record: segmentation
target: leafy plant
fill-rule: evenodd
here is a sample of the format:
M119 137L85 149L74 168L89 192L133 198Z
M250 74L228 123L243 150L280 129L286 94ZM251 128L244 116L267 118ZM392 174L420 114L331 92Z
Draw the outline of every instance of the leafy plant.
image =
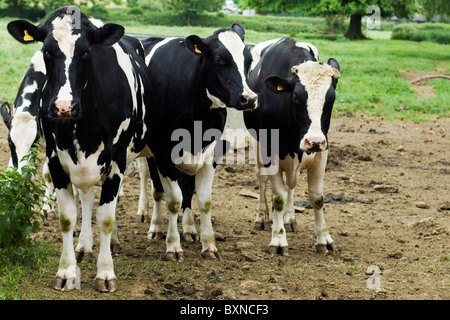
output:
M38 157L38 147L34 146L31 150L30 154L21 160L26 161L26 165L22 167L22 173L18 172L17 168L3 168L0 173L0 263L31 263L36 256L40 253L35 242L29 237L30 233L34 232L40 227L39 220L44 221L45 217L43 206L47 200L44 199L45 191L44 181L35 178L38 163L40 160Z

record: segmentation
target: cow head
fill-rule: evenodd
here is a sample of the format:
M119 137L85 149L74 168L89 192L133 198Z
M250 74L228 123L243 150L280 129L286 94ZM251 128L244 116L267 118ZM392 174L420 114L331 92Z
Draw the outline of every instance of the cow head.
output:
M300 150L307 152L319 152L327 149L327 135L330 123L331 114L335 98L335 91L340 74L340 68L338 62L332 58L328 60L328 64L324 64L314 61L306 61L293 67L291 71L293 75L289 78L283 78L276 76L272 76L265 79L266 86L272 91L276 93L289 93L291 102L298 120L300 129Z
M240 110L248 110L257 108L257 95L249 87L247 82L248 78L248 71L252 60L250 52L246 47L244 43L245 30L238 24L233 24L232 28L226 28L218 30L211 36L203 40L197 36L193 35L186 38L186 46L196 55L202 57L202 71L208 97L212 102L212 108L218 108L228 107Z
M15 39L22 43L28 43L39 41L43 43L42 51L44 56L45 66L47 71L48 79L43 91L42 110L43 114L59 119L76 119L82 117L81 95L87 84L89 67L93 67L90 59L91 52L95 46L111 46L121 39L124 33L124 27L114 24L106 24L99 28L95 27L84 14L78 11L78 15L73 17L74 11L73 6L60 8L51 14L45 22L38 26L32 24L24 20L11 21L8 25L8 31Z
M19 172L26 163L21 160L26 156L30 154L30 148L38 141L39 137L37 124L37 120L30 113L24 112L17 113L13 115L12 110L9 104L6 102L1 105L0 110L3 119L9 130L8 137L8 141L10 149L10 159L9 166L18 168Z
M0 111L3 119L8 129L8 140L11 155L9 166L13 166L18 168L20 173L22 167L26 164L22 159L26 156L30 154L30 148L39 140L39 116L38 118L40 99L42 86L45 82L45 75L46 73L42 53L41 51L37 51L33 56L31 60L31 64L26 73L19 88L14 104L13 108L6 102L2 104Z

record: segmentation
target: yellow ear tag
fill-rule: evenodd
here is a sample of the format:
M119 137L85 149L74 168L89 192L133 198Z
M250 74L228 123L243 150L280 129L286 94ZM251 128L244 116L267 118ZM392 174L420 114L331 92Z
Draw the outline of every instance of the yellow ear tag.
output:
M24 41L33 41L34 39L33 37L29 35L27 30L24 30Z
M198 49L197 44L195 44L194 43L194 46L195 52L199 53L203 53Z
M9 115L11 115L11 111L8 105L6 104L5 106L7 111Z
M278 91L282 91L285 89L280 85L278 85L277 88Z

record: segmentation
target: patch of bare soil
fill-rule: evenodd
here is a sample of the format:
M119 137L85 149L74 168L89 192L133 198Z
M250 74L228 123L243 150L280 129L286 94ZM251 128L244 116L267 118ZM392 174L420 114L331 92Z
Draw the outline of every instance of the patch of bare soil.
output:
M434 72L412 71L405 71L401 74L407 81L411 83L411 87L417 94L420 99L426 99L435 97L435 88L431 86L427 86L426 84L428 80L436 78L444 78L450 80L450 74L445 74L441 72Z
M432 120L426 123L388 122L365 116L356 115L352 117L333 118L329 134L329 158L325 180L325 216L330 233L338 249L337 254L320 254L315 251L314 214L307 204L306 172L301 172L301 180L295 191L296 204L307 208L295 214L300 231L288 234L289 256L270 255L267 251L271 235L269 231L254 231L253 226L256 210L256 199L240 195L242 190L258 193L258 185L253 165L218 165L214 182L212 212L218 247L223 257L223 261L205 260L200 256L201 246L199 242L181 242L185 252L185 261L181 263L164 262L165 242L161 240L148 240L146 236L150 224L135 221L139 195L139 175L133 166L128 170L124 186L126 198L118 204L117 217L121 250L113 257L120 290L112 294L97 294L94 285L98 247L98 229L94 226L96 243L93 259L85 258L79 265L81 269L81 290L70 292L57 292L50 287L58 267L56 259L42 274L32 274L25 280L24 290L35 290L43 299L52 300L66 299L169 300L179 299L194 300L253 299L257 300L352 299L450 299L450 215L449 206L450 150L449 145L450 119ZM35 238L61 245L61 234L58 219L45 221ZM8 149L5 126L0 126L0 163L8 164Z

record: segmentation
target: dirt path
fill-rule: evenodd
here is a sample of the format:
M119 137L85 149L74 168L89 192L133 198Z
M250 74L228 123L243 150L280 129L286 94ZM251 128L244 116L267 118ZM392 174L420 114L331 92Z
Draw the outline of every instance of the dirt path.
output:
M139 193L139 177L136 169L129 169L125 183L125 200L119 204L117 217L122 250L114 256L115 268L121 290L114 294L103 295L96 292L94 286L96 259L86 259L80 264L82 277L82 290L68 293L57 292L51 289L52 280L58 265L50 265L43 276L30 275L31 289L43 292L45 299L244 299L450 299L450 150L449 146L450 119L420 123L388 122L365 116L334 118L329 132L330 153L325 182L325 193L331 202L325 203L325 215L329 230L339 250L334 256L315 253L312 208L296 214L299 229L298 233L288 233L289 253L288 257L272 256L266 252L271 237L269 231L252 231L257 200L239 195L242 188L257 193L257 182L252 165L219 165L214 183L212 211L218 246L223 256L223 262L204 260L200 257L201 244L182 242L185 253L185 262L176 264L163 261L165 246L164 241L149 241L146 236L149 224L135 222ZM61 233L57 220L48 220L35 237L61 245ZM0 132L0 163L7 164L8 146L5 138L7 129L2 124ZM294 200L302 202L307 199L305 173L302 173L300 185L296 189ZM96 239L99 231L94 227Z

